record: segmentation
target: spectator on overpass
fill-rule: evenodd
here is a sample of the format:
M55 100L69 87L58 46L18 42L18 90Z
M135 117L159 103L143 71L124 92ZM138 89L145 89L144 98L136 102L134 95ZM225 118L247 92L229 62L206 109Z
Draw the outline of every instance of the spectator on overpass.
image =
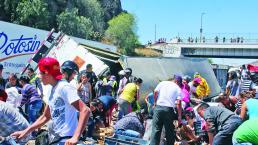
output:
M219 43L218 42L219 39L217 35L215 38L215 43Z
M203 39L203 43L205 43L205 37L203 37L202 41Z
M242 36L240 40L241 42L242 44L244 40L244 39Z

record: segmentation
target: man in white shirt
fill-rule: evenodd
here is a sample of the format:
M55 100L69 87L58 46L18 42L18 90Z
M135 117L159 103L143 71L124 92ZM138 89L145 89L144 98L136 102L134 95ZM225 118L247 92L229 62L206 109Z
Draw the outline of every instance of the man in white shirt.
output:
M200 86L201 80L200 78L194 78L188 85L190 86L190 90L191 98L198 98L198 95L196 93L196 89L199 84Z
M181 124L181 103L182 95L181 91L182 81L182 77L180 76L175 75L173 79L169 81L163 81L158 84L154 91L154 107L155 105L152 126L151 145L158 145L160 141L161 132L164 124L167 143L167 144L172 145L173 145L175 141L175 137L173 121L174 120L178 119L179 124ZM176 114L174 108L177 108L178 116ZM178 101L177 105L176 101Z
M39 128L45 124L51 119L53 123L53 129L56 139L58 140L54 139L58 145L75 145L79 140L81 134L84 130L88 120L90 113L90 109L82 102L77 94L77 89L66 81L62 80L62 75L60 71L60 67L59 63L56 59L52 58L44 58L40 60L39 65L40 76L44 85L50 84L52 86L50 95L48 97L48 104L45 108L43 113L36 122L34 122L31 126L26 129L22 131L16 132L11 135L15 136L17 139L21 139L29 133L38 128ZM77 110L79 113L79 121L77 118Z

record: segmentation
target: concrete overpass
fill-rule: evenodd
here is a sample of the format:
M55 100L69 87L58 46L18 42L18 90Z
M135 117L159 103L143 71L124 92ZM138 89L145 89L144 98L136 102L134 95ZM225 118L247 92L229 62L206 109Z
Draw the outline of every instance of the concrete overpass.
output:
M258 43L157 43L159 44L148 45L147 47L158 50L160 50L163 52L163 56L168 57L178 57L182 56L193 57L199 57L220 58L240 58L257 59L258 57Z

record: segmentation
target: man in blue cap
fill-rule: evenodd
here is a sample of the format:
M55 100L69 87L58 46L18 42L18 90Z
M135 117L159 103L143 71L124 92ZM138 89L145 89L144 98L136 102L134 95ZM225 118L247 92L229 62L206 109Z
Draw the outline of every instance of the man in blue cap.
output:
M163 81L158 84L154 91L154 107L155 105L154 111L152 124L151 145L158 145L160 141L161 132L164 125L165 129L165 132L166 136L167 144L172 145L173 145L175 141L175 137L173 121L174 120L178 119L179 124L181 124L181 107L182 93L180 87L182 84L182 77L178 75L176 75L173 77L174 78L167 81ZM175 108L177 108L178 115L175 114ZM178 103L175 102L178 101Z

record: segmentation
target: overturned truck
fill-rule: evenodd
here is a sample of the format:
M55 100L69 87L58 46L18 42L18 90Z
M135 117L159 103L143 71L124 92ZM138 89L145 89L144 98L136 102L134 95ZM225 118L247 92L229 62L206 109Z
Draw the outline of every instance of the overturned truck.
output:
M144 57L124 57L122 62L123 62L125 67L131 67L133 70L133 75L134 75L143 79L144 83L143 82L141 94L145 96L146 95L154 89L159 82L159 81L166 80L171 77L175 74L184 75L194 76L194 72L199 72L207 81L211 89L211 93L210 93L209 97L212 97L217 95L220 93L221 89L216 78L211 66L208 61L207 59L193 58L187 58L183 57L181 58L153 57L148 58Z
M37 62L43 57L47 56L56 58L62 63L67 60L72 60L76 62L81 70L84 70L86 65L90 63L93 65L93 69L97 75L102 75L105 71L110 70L112 74L116 75L122 69L128 67L132 68L134 76L142 78L144 82L141 91L141 96L144 96L153 90L159 81L166 80L174 74L186 75L193 76L194 72L199 72L207 81L211 89L210 97L215 96L220 93L220 87L217 81L211 66L206 59L190 58L177 58L155 57L130 57L121 55L116 52L116 47L114 46L69 36L61 32L57 33L32 28L0 21L0 57L0 61L5 67L3 74L6 76L11 73L16 73L25 72L26 68L31 67L37 69Z

